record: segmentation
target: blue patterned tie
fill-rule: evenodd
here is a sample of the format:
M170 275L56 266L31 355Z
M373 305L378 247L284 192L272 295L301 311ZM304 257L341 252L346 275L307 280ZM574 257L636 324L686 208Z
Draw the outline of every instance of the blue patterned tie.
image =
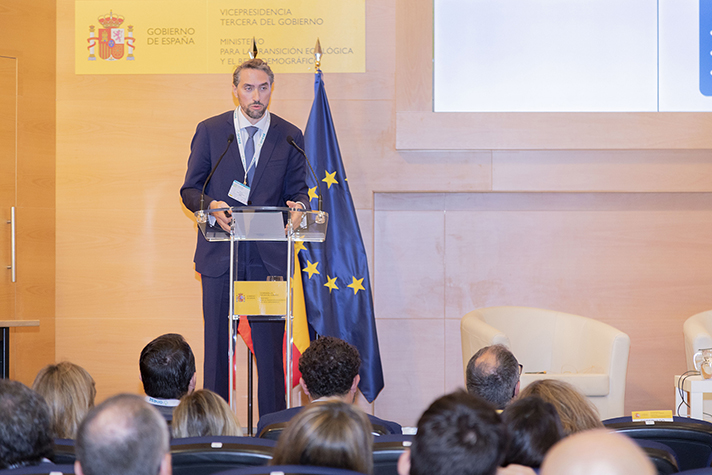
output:
M259 129L253 126L249 126L245 129L248 133L248 138L245 145L245 161L248 172L247 177L247 182L250 186L255 172L256 165L250 168L250 166L254 157L255 148L254 145L254 135Z

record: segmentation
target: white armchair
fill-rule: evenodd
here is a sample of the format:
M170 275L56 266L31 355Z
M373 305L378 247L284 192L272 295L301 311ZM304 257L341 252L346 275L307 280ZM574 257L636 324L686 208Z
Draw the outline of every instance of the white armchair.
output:
M505 306L479 309L468 313L461 320L462 353L464 369L472 356L482 347L500 343L508 347L524 367L521 383L521 388L538 379L556 379L569 382L584 394L598 408L601 418L605 419L624 415L624 407L627 367L630 344L628 335L604 323L593 319L555 311L534 308ZM529 374L545 371L545 374Z

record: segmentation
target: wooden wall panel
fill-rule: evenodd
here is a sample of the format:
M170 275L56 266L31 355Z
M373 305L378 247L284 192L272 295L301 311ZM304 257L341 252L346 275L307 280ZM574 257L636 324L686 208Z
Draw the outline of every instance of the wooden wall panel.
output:
M55 266L55 63L56 27L55 4L50 1L28 2L20 0L2 0L0 4L0 55L17 58L18 73L17 96L17 171L16 205L18 255L17 260L16 306L14 315L3 315L4 319L39 320L41 326L11 330L11 377L31 385L38 370L54 360L55 344L54 324L55 294L54 280Z
M631 338L626 411L672 407L672 376L686 370L681 326L686 318L709 306L712 287L712 193L480 193L406 194L378 194L375 214L376 310L382 322L429 321L428 335L445 329L444 359L437 359L439 367L427 369L398 365L405 345L381 345L388 382L408 374L408 388L437 385L443 393L464 384L459 334L459 319L472 309L499 305L517 305L551 309L595 318L626 332ZM404 395L401 407L375 405L387 417L397 417L404 412L418 412L416 407ZM407 343L421 347L441 345L440 336L426 344L417 338Z
M493 151L493 191L600 191L604 192L623 191L648 192L703 192L712 191L712 150L609 151L571 150L564 151L549 150L545 151Z

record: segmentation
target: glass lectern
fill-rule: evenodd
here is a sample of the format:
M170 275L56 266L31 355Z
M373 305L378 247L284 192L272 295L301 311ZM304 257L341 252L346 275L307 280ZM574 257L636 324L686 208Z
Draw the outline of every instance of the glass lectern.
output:
M236 370L234 357L235 351L237 328L240 316L252 315L269 319L277 318L286 321L286 379L288 387L292 377L292 333L293 315L292 280L294 269L294 242L323 242L326 236L328 214L321 211L307 211L300 208L245 206L204 210L195 213L199 228L208 242L229 242L231 280L228 324L229 328L229 395L231 410L236 411L236 399L234 395L234 381ZM285 282L276 281L252 282L238 279L237 247L239 241L282 241L287 248L285 265L287 278ZM220 223L217 216L231 218L229 225ZM291 407L291 391L286 391L286 400L287 408ZM248 413L251 417L251 391L248 395ZM281 347L274 350L281 351Z

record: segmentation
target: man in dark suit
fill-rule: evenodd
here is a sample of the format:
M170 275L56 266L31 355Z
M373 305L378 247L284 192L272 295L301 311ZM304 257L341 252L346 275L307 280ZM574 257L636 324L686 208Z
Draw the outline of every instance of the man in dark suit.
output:
M202 189L208 176L224 151L225 156L206 187L204 202L210 209L250 205L257 206L282 206L306 208L309 203L305 159L286 141L289 135L303 149L303 135L298 128L267 110L275 77L267 63L257 58L241 64L233 73L233 93L239 103L239 108L208 119L198 124L192 143L185 181L181 189L181 196L186 207L194 212L200 210ZM197 272L201 274L205 331L204 386L228 399L228 355L229 271L229 242L209 243L199 232L194 261ZM253 342L258 372L258 398L260 415L286 408L282 358L283 322L259 322L251 320ZM244 242L237 245L238 280L264 281L270 276L286 276L286 244L279 242ZM217 222L224 230L229 230L231 217L223 213L216 213Z
M311 402L327 400L340 400L349 404L353 403L360 379L359 372L361 360L357 349L347 342L338 338L325 336L311 342L310 346L304 351L299 360L299 369L301 373L300 383ZM268 414L260 418L257 427L258 436L268 425L290 421L303 407L295 407L278 412ZM390 434L402 434L402 428L398 423L380 419L367 413L371 424Z

